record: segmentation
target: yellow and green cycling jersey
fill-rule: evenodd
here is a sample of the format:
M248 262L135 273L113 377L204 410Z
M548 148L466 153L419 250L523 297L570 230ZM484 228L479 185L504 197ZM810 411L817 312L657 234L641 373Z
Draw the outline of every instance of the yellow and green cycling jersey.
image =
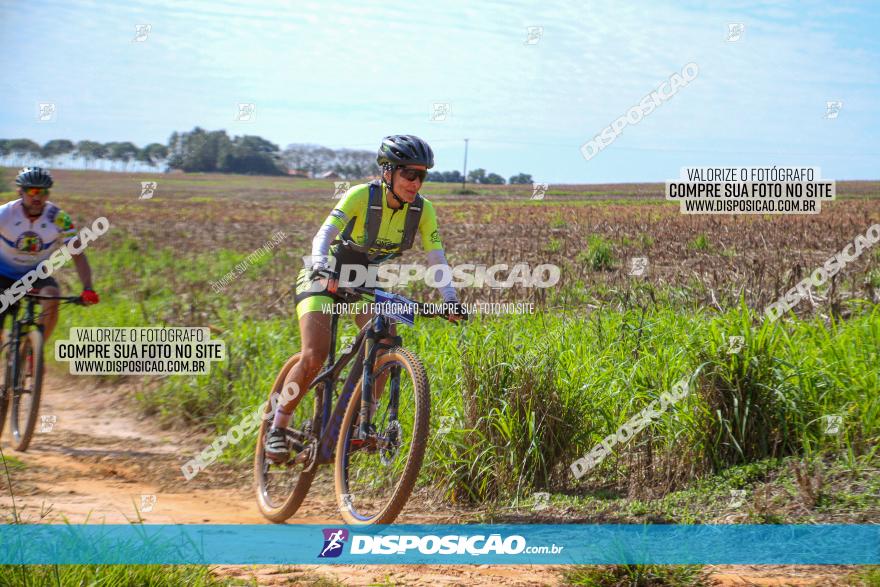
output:
M352 222L348 238L359 246L365 246L367 242L366 224L369 208L370 184L360 184L348 190L327 217L313 243L313 256L322 257L328 254L332 257L340 256L339 245L328 245ZM383 182L382 187L382 217L375 241L365 254L354 255L362 260L358 264L379 264L398 253L404 237L405 225L409 203L398 209L389 208L387 200L387 187ZM428 254L430 265L439 262L446 263L438 228L435 209L430 201L422 197L422 211L419 219L418 230L423 250ZM304 268L297 277L296 298L296 308L299 319L308 312L319 311L340 300L325 290L317 291L309 277L310 269ZM444 297L454 297L451 288ZM344 262L350 262L351 257L346 253Z
M331 212L324 224L330 224L342 231L353 218L354 220L350 238L358 245L363 246L366 242L366 222L369 203L369 184L360 184L349 189ZM403 239L406 216L409 206L408 204L398 209L389 208L387 201L387 186L382 182L382 219L376 240L368 253L373 261L376 256L380 257L387 253L397 252ZM423 250L443 250L439 234L435 210L431 202L422 197L423 207L418 228Z

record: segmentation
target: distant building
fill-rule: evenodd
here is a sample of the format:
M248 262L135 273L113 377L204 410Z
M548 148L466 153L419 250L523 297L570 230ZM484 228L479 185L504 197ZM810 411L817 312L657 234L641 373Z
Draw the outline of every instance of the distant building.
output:
M297 169L292 170L288 170L288 175L292 177L308 178L311 176L307 170Z
M333 180L341 179L340 178L339 174L334 171L328 171L320 174L319 173L318 178L322 179Z

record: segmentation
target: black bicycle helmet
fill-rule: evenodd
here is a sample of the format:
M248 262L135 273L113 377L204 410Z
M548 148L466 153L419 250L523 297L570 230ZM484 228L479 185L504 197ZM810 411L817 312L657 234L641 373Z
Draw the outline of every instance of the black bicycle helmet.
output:
M381 167L404 165L424 165L429 169L434 166L434 157L432 149L425 141L414 135L393 135L384 137L378 151L377 164Z
M16 178L16 185L23 188L29 188L33 187L44 188L51 188L53 185L53 179L48 171L39 167L26 167L21 169Z

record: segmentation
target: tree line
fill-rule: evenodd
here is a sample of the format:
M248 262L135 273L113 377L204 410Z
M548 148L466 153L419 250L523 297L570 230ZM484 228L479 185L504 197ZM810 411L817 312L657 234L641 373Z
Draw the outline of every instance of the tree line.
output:
M86 140L75 142L64 139L51 140L41 145L29 139L0 139L0 159L15 166L21 166L33 164L38 161L45 161L50 166L55 166L64 158L79 160L84 168L92 168L99 162L109 162L111 170L115 168L125 170L132 161L140 162L154 168L162 164L168 156L168 147L158 143L153 143L141 148L130 142L113 142L103 143Z
M510 177L507 181L501 176L495 173L487 173L485 169L478 168L470 171L467 175L467 180L469 183L484 184L497 184L502 185L506 183L513 184L530 184L534 182L530 174L520 173ZM426 179L429 181L451 183L462 183L464 179L463 173L457 171L433 172L429 172Z
M153 143L140 147L130 142L113 142L103 143L87 140L75 142L65 139L50 140L43 145L29 139L0 139L0 158L6 165L20 166L44 163L50 167L57 167L61 163L78 165L86 169L99 168L115 171L127 171L133 163L152 168L190 172L211 172L268 175L294 174L309 177L318 177L323 174L332 173L343 179L359 179L377 175L376 154L373 150L334 149L312 144L291 144L282 150L274 143L255 135L229 136L225 130L209 131L196 126L191 132L173 132L167 144ZM488 173L483 168L469 171L467 178L470 183L504 184L506 179L495 173ZM427 180L438 182L463 182L463 176L459 171L429 172ZM530 175L521 173L510 178L509 183L533 183Z

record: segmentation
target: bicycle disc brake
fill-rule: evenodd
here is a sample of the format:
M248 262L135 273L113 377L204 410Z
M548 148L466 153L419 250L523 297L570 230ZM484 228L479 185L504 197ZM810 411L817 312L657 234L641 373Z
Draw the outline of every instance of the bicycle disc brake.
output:
M379 441L380 451L379 449L380 459L383 465L387 466L391 464L396 456L400 446L400 439L401 427L398 420L392 420Z

